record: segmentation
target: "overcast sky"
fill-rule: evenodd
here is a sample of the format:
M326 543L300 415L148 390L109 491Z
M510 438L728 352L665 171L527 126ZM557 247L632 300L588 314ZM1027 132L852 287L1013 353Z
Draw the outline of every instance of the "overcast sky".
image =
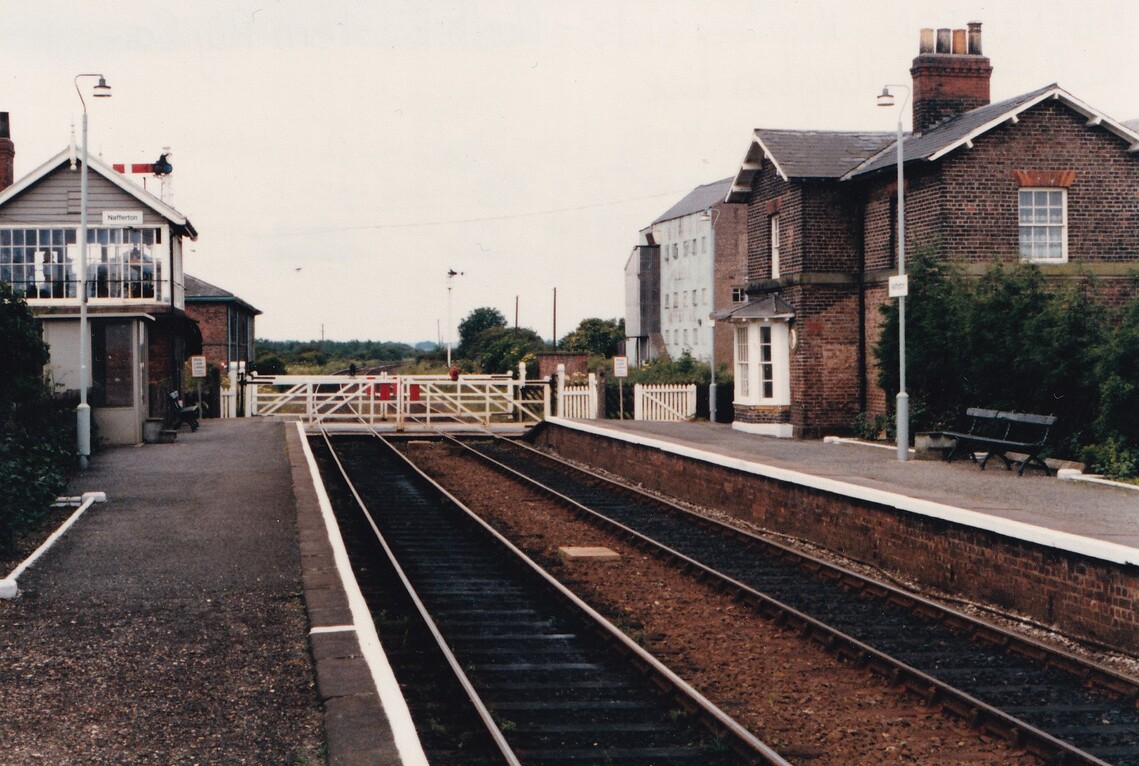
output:
M1138 4L1127 2L851 0L597 1L193 0L189 2L2 0L0 111L10 111L18 178L66 147L82 109L72 81L77 73L102 72L113 89L113 99L89 101L90 149L109 163L153 162L165 146L173 147L173 205L191 219L201 236L186 249L186 271L237 294L260 309L257 336L275 339L435 340L448 334L447 270L464 272L453 280L450 327L477 306L493 306L513 322L517 295L519 324L551 337L555 287L559 337L585 318L623 316L623 267L640 230L695 186L735 174L755 127L838 130L893 130L897 113L876 107L875 97L885 82L907 82L921 27L962 27L982 20L984 52L993 63L992 96L997 101L1056 81L1081 100L1119 120L1139 118Z

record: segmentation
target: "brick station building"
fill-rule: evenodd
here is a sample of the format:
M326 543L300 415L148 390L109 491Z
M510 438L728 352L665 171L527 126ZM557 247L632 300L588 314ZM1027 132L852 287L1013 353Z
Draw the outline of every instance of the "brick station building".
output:
M232 293L187 273L185 277L185 302L187 315L197 322L200 331L202 354L207 358L207 363L228 371L230 364L250 363L254 361L255 319L262 312Z
M887 410L871 349L881 329L879 308L887 299L887 279L897 272L897 196L896 133L756 129L726 199L747 206L747 302L712 315L734 327L735 429L777 436L813 436L849 428L858 412L877 414ZM991 62L982 54L979 22L964 30L923 30L911 70L913 130L903 142L906 253L922 248L963 264L967 273L981 273L995 261L1036 263L1050 280L1095 278L1100 292L1109 302L1123 301L1135 290L1131 274L1139 261L1139 134L1054 84L996 103L990 103Z

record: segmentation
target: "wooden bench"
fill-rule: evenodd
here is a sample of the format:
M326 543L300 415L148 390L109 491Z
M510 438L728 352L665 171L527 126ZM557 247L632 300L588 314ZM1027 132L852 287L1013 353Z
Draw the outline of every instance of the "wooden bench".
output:
M1026 467L1033 465L1041 468L1049 475L1053 472L1038 455L1046 445L1051 429L1057 421L1056 416L993 410L978 408L969 408L965 413L970 419L968 432L941 432L945 436L954 439L955 443L946 456L947 462L966 453L977 463L976 452L987 452L978 465L982 470L991 458L998 457L1010 471L1014 462L1019 464L1018 475L1022 475ZM1026 456L1018 461L1009 459L1008 452L1022 453Z

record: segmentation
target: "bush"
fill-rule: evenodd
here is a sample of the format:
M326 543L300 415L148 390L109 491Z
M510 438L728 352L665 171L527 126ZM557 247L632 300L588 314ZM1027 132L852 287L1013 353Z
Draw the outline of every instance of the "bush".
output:
M1087 446L1082 450L1081 458L1086 465L1089 471L1114 479L1130 478L1135 476L1139 467L1139 450L1127 446L1120 440L1112 438L1102 443Z
M968 406L1051 414L1059 418L1053 435L1059 452L1077 455L1085 444L1121 435L1105 427L1103 402L1118 401L1106 418L1114 425L1135 421L1134 408L1139 375L1131 361L1139 338L1139 302L1131 312L1135 319L1135 337L1123 337L1116 331L1104 306L1093 298L1094 282L1071 287L1049 282L1035 264L994 265L982 276L968 280L957 267L942 264L929 249L916 253L910 275L910 295L907 301L907 386L911 404L911 432L942 430L955 425ZM883 306L883 331L874 348L879 367L879 381L891 405L898 388L897 301ZM1139 434L1128 428L1124 442L1133 446ZM1112 384L1112 373L1120 380Z
M76 402L71 400L44 400L9 408L8 416L0 425L0 474L5 478L0 484L0 552L10 552L18 534L45 522L51 502L66 488L70 468L74 460L74 410Z

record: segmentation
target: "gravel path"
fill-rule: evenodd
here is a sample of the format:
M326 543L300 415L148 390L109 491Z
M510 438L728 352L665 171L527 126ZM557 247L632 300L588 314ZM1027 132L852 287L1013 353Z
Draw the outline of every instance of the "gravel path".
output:
M294 502L282 424L268 421L212 421L192 435L184 432L174 444L106 450L70 491L104 490L108 495L42 560L20 580L21 598L0 604L0 764L322 764L324 747L321 715L306 636L308 625L301 588ZM188 450L191 440L210 449Z

